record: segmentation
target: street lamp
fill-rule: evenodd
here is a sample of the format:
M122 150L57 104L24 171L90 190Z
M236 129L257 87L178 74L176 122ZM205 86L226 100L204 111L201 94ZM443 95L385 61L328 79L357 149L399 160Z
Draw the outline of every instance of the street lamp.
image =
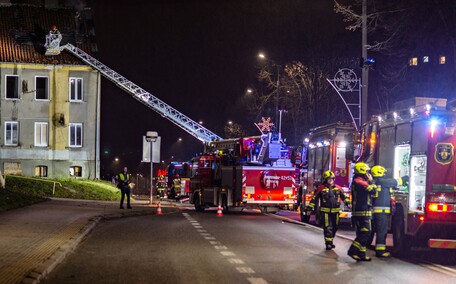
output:
M276 106L275 121L275 125L277 126L279 122L278 120L281 113L279 115L279 101L280 93L279 95L280 85L280 70L281 66L277 64L272 60L267 58L265 54L263 53L259 53L258 56L261 60L269 60L272 64L273 67L274 65L277 69L277 73L276 92ZM279 134L280 132L280 124L279 126Z
M150 175L150 205L152 205L153 199L153 143L157 141L158 136L158 132L154 131L147 131L146 134L146 141L149 142L150 142Z

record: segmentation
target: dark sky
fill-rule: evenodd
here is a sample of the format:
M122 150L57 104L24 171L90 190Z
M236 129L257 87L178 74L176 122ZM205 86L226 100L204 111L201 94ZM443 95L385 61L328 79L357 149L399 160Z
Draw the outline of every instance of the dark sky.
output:
M345 33L339 14L333 13L333 0L258 0L176 1L164 0L142 1L118 1L98 0L87 4L93 9L97 43L99 52L94 54L96 58L111 68L194 120L202 120L205 127L223 137L223 128L229 119L242 124L252 124L239 115L233 116L236 100L242 96L249 85L255 83L258 63L257 54L261 51L280 64L303 59L308 48L317 41L336 33ZM102 173L119 170L122 165L129 166L132 171L147 173L149 165L141 164L142 136L149 130L156 130L162 138L161 159L169 162L173 155L175 160L187 160L202 149L201 142L137 101L105 79L102 83ZM116 156L120 159L119 164L112 163ZM109 155L103 153L109 148ZM248 133L255 136L259 133Z

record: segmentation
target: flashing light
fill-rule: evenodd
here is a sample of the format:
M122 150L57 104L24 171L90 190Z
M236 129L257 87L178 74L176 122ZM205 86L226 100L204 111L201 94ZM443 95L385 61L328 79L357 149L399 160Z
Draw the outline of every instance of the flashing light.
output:
M424 221L424 216L420 216L419 219L420 221Z
M436 119L432 119L430 123L430 132L431 138L434 138L436 129L437 124L438 126L438 121Z
M448 204L430 203L429 202L427 209L428 207L428 211L433 212L448 212L450 208L449 208Z
M304 141L305 143L309 143L310 139L309 141L309 138L305 138Z
M426 104L426 109L425 113L428 117L430 115L430 111L431 107L429 104Z
M318 142L317 141L316 146L319 147L323 146L322 142Z
M345 141L341 141L339 144L339 147L344 148L348 145L347 144Z
M381 122L382 120L382 118L379 114L378 119L378 121Z
M415 113L415 110L412 108L410 108L410 114L412 117Z
M325 146L329 146L330 144L330 142L326 140L323 142L324 147Z
M371 132L370 139L370 143L371 145L375 145L376 141L376 136L375 132Z
M395 111L393 114L394 119L397 119L398 117L398 115Z

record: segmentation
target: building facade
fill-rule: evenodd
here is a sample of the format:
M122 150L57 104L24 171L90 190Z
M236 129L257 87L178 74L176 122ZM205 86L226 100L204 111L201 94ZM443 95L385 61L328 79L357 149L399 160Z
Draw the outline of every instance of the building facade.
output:
M84 36L80 42L76 41L74 19L75 11L71 9L49 9L42 7L8 5L0 8L0 18L10 21L0 29L0 168L4 174L44 177L76 177L92 179L99 178L100 157L100 91L101 77L99 72L66 54L55 56L44 56L45 31L52 25L60 25L65 39L87 50L90 44Z

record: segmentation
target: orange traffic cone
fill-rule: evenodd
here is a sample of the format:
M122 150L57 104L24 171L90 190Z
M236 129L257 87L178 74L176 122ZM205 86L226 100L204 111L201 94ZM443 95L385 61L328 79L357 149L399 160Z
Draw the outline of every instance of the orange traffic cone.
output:
M223 216L222 209L222 208L220 204L218 205L217 214L215 215L219 216Z
M162 211L161 206L161 202L158 202L158 205L156 214L158 215L162 215L163 214Z

